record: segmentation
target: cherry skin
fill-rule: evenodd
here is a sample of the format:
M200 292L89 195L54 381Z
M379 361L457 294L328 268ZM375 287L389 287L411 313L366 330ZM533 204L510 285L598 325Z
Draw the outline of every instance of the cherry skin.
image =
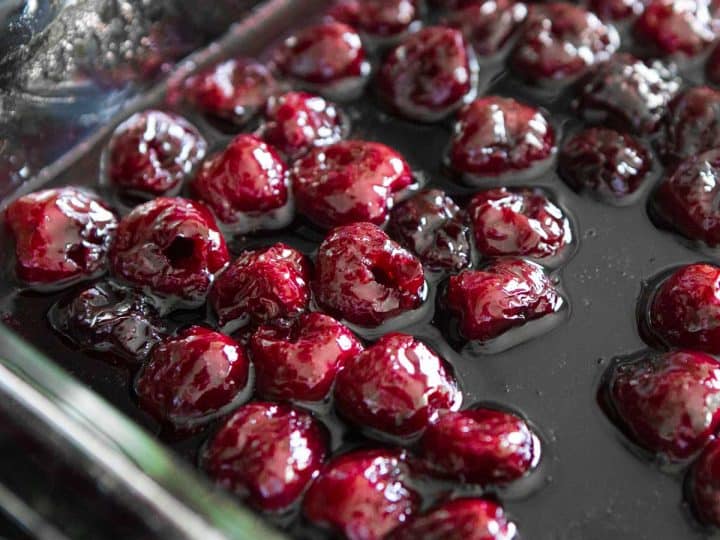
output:
M303 512L307 519L315 524L327 527L350 540L379 540L397 526L403 523L419 510L421 496L406 484L410 472L403 453L392 450L377 449L355 451L335 458L326 465L308 491L303 502Z
M690 495L690 502L695 515L703 524L715 527L720 527L720 439L714 439L707 446L695 463L689 473Z
M108 157L108 179L111 186L122 192L146 198L177 193L185 181L191 177L206 154L207 143L197 129L185 119L177 115L156 110L150 110L134 115L117 127L109 144Z
M614 21L622 23L637 16L643 12L649 0L587 0L586 3L589 9L597 15L601 19L605 21Z
M320 307L332 315L363 326L377 326L386 320L409 310L418 308L423 303L425 292L425 281L422 265L414 256L391 239L378 227L369 223L357 223L333 229L319 247L316 264L316 276L313 286L316 300Z
M255 383L257 394L266 399L303 401L314 402L324 400L329 394L337 373L347 362L363 350L363 346L350 330L334 319L326 315L318 313L307 313L293 320L276 322L261 326L250 338L250 348L255 368Z
M293 183L298 211L320 227L327 228L363 221L367 221L379 225L384 223L397 194L414 182L410 167L399 153L380 143L353 140L340 142L325 148L317 148L294 164Z
M412 30L420 21L420 11L417 0L340 0L329 12L331 17L355 28L366 37L372 39L385 39L396 38Z
M708 3L704 0L685 2L678 2L667 0L652 0L646 7L635 23L633 30L634 36L639 43L645 45L651 45L655 52L665 55L679 54L688 57L693 57L705 50L715 41L715 33L713 27L713 19Z
M357 425L368 428L373 431L392 436L409 438L419 434L437 417L439 410L458 409L463 399L456 383L445 367L441 358L424 344L409 335L391 332L363 352L349 359L338 375L334 393L335 404L342 416Z
M203 303L216 274L226 266L230 257L225 242L210 211L204 205L182 198L157 198L135 208L122 219L110 251L111 269L114 275L155 295L174 298L189 306L196 306Z
M117 219L109 207L92 192L81 188L65 187L38 191L19 198L8 206L5 214L7 226L15 240L16 274L20 280L30 285L60 287L82 279L92 278L102 273L106 269L109 246L118 226Z
M572 234L569 222L561 209L554 204L539 190L525 189L511 191L505 188L498 188L478 193L471 201L468 208L469 218L473 226L475 245L481 254L488 257L501 256L523 256L539 259L551 258L559 254L572 240Z
M159 421L181 431L195 429L224 413L247 398L250 362L242 348L229 337L200 326L193 326L181 332L177 336L167 338L154 348L150 357L137 378L135 388L141 407Z
M223 425L209 442L202 453L201 460L204 469L216 483L260 510L278 512L288 508L297 501L317 474L327 454L327 432L309 413L286 405L263 402L254 402L240 407Z

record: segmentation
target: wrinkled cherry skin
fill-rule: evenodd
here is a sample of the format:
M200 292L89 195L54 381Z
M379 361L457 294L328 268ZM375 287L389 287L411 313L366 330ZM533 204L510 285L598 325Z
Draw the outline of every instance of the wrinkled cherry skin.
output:
M649 329L656 337L669 346L687 348L704 351L713 354L720 354L720 278L720 267L708 264L692 264L679 269L664 281L654 295L649 308Z
M666 113L660 125L661 135L661 149L664 160L672 165L697 154L720 146L720 92L706 86L698 86L687 90L670 102Z
M408 310L416 309L423 303L425 291L425 282L423 269L419 260L391 239L378 227L369 223L357 223L333 229L319 247L316 264L316 278L313 284L315 298L320 307L332 315L363 326L377 326L386 320Z
M391 332L363 352L349 359L338 375L334 392L335 404L342 416L355 424L381 433L399 437L411 437L420 433L437 417L439 411L459 408L462 396L451 374L446 370L443 360L422 342L409 335Z
M197 129L185 119L177 115L155 110L150 110L134 115L118 126L109 144L108 163L108 178L111 185L119 190L134 194L150 197L177 192L185 180L191 176L206 154L207 143Z
M48 317L54 329L68 339L78 348L97 352L110 353L133 363L143 360L161 339L165 331L165 326L157 311L148 298L134 290L118 287L108 282L101 282L86 288L78 294L61 300L51 308Z
M290 159L295 159L316 147L326 146L340 141L345 137L347 130L346 122L342 113L336 105L319 96L302 92L289 92L281 96L271 98L266 106L263 124L260 129L261 138L274 146Z
M262 511L282 511L297 501L318 472L327 454L328 437L324 428L308 413L282 404L255 402L241 407L228 419L203 450L201 460L204 469L216 483Z
M454 201L441 190L431 189L422 192L394 207L391 213L387 229L390 236L418 256L424 265L434 271L459 271L471 264L470 238L469 228L464 224L464 215Z
M656 193L654 201L655 207L665 222L687 238L704 242L711 247L720 246L720 212L717 206L717 199L720 192L720 149L714 149L689 158L681 163L672 175L664 179Z
M290 317L301 314L307 307L310 297L309 283L311 276L311 265L307 258L300 252L282 243L278 243L270 247L243 253L216 279L208 299L221 326L233 325L239 327L252 323L259 324L281 317Z
M191 429L207 422L237 404L247 389L250 363L243 349L229 337L200 326L192 326L175 336L166 339L153 349L152 354L140 373L135 386L140 406L159 421L178 429Z
M469 44L479 56L490 56L496 54L507 45L511 38L526 19L528 13L528 9L525 3L512 0L481 0L472 2L466 2L464 6L452 11L444 17L443 24L460 30Z
M603 20L608 20L622 22L632 18L642 13L649 0L587 0L586 4L590 10Z
M539 110L511 99L495 96L490 96L477 99L468 105L459 113L450 151L450 164L457 172L484 177L496 177L504 174L522 171L550 157L554 151L555 139L554 129Z
M540 458L536 439L528 425L523 419L511 413L487 408L478 408L444 414L427 428L420 442L420 450L425 468L433 475L466 483L486 485L493 484L505 484L518 479L527 474Z
M674 67L665 65L657 61L647 64L628 54L615 54L613 58L596 66L581 86L578 101L580 113L587 121L624 131L632 131L641 135L655 131L659 121L664 114L668 104L680 89L681 80L676 76Z
M393 38L410 30L414 24L420 21L420 11L417 0L340 0L329 12L330 17L353 27L366 36L374 38Z
M633 33L639 44L650 45L659 53L664 55L681 54L687 56L694 56L707 49L716 38L713 26L713 19L707 0L699 0L687 2L668 0L652 0L646 7L635 23Z
M539 265L519 259L502 259L481 270L466 270L449 278L445 300L445 308L458 319L460 333L466 340L488 341L515 327L558 311L564 303L563 299Z
M320 227L327 228L363 221L367 221L379 225L383 224L394 201L395 194L414 183L411 169L399 153L381 143L354 140L337 143L325 148L317 148L294 164L293 183L298 211Z
M424 121L435 121L445 116L469 100L474 93L477 66L461 32L452 28L440 26L433 26L421 30L408 36L386 56L378 74L377 85L379 93L392 109L400 114L409 118Z
M229 254L224 240L210 211L200 203L181 198L157 198L136 208L121 220L110 253L111 269L114 275L161 296L173 296L193 305L203 302L216 274L229 262Z
M684 461L694 456L712 437L720 425L720 365L714 358L703 353L685 350L663 353L645 353L640 357L633 360L626 360L613 365L606 377L604 396L608 401L608 415L616 417L620 426L633 441L650 452L660 454L672 461Z
M221 223L231 224L237 222L243 213L263 213L283 207L288 202L288 170L283 160L275 149L254 135L242 134L233 139L223 151L205 161L191 185L193 196L201 200L211 208Z
M472 224L476 247L481 254L487 256L525 256L537 259L551 258L559 254L573 239L569 221L560 208L553 203L539 190L527 189L509 191L505 188L498 188L478 193L471 201L467 211Z
M403 453L391 450L378 449L355 451L335 458L325 466L306 494L303 505L304 516L312 523L330 528L349 540L380 540L393 529L407 520L420 509L420 495L405 484L410 472Z
M690 472L690 502L695 515L703 524L720 527L720 440L714 439L705 448L703 452L694 464Z
M308 313L289 321L280 321L259 327L250 340L250 348L255 368L255 386L258 394L264 399L305 401L312 402L324 400L328 396L338 371L345 363L363 350L363 346L349 329L331 317L318 313Z
M92 277L102 272L106 267L108 248L118 226L116 215L93 192L73 186L39 191L21 197L7 207L5 215L6 224L15 239L16 273L18 278L27 284L46 285L62 285L70 281Z
M565 182L576 191L589 193L598 199L619 203L637 191L650 172L652 163L649 151L631 135L606 128L599 127L587 129L569 137L560 149L558 160L558 172Z
M517 527L514 522L509 520L502 507L489 499L475 498L461 498L448 501L432 508L423 514L412 519L406 524L398 527L387 536L385 540L517 540Z
M204 72L187 80L185 91L185 96L192 104L206 114L241 125L245 123L264 107L267 100L279 90L279 86L269 69L261 63L245 58L225 60Z
M557 2L543 5L533 5L517 44L512 54L511 65L514 71L522 77L535 81L566 81L582 74L589 66L607 60L619 48L620 40L615 28L606 25L594 14L581 7L563 2Z

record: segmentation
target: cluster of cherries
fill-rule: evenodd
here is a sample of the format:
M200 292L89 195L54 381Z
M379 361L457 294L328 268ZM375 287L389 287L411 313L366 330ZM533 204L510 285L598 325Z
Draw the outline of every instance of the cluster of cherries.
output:
M35 289L58 289L111 274L56 304L48 315L54 328L80 348L111 353L140 368L134 385L140 406L173 431L187 435L218 421L220 425L201 452L201 466L215 481L262 511L277 513L300 507L306 520L352 539L449 538L510 540L517 528L497 502L487 497L445 498L421 513L422 497L413 484L420 476L488 487L504 486L529 474L541 458L539 440L526 420L512 411L482 405L461 409L462 395L448 363L417 337L393 331L370 343L355 335L414 320L437 289L437 319L448 339L495 352L545 330L568 303L545 268L556 269L568 258L574 234L565 210L544 189L519 186L555 168L572 188L616 205L633 201L652 177L650 139L671 171L652 198L655 216L687 237L714 247L720 243L720 214L716 207L720 166L720 93L705 86L684 90L672 63L646 62L620 50L622 32L632 29L637 54L697 60L708 55L707 78L720 83L720 53L712 52L715 33L714 5L700 1L589 0L583 6L561 2L529 5L512 0L435 0L438 24L427 26L424 5L416 0L340 0L321 21L286 38L266 63L232 58L188 80L183 95L198 110L242 131L215 153L197 128L177 114L153 110L135 114L116 129L104 158L102 189L114 197L146 199L121 217L92 191L75 187L50 189L23 196L8 207L5 219L16 241L16 278ZM665 280L648 307L648 334L665 346L684 349L618 362L605 379L606 408L640 446L683 461L706 449L692 470L692 496L702 520L720 525L720 446L712 438L720 423L720 364L705 353L720 354L720 267L693 264ZM351 140L349 116L334 102L360 97L370 80L379 100L395 114L416 122L437 122L456 115L445 163L458 182L482 189L461 207L441 189L426 189L400 153L378 142ZM504 96L479 96L482 70L504 63L531 88L577 88L576 113L588 124L604 125L571 132L560 145L558 129L541 109ZM224 238L285 229L301 219L325 234L313 258L283 242L244 252L232 260ZM332 437L315 412L330 403L344 420L381 444L329 458ZM208 306L208 325L169 330L168 313Z

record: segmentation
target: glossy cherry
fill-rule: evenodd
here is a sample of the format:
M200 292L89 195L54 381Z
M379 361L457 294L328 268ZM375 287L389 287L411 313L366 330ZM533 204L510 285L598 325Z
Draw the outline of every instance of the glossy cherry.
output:
M675 1L671 0L651 0L635 23L633 30L634 37L641 45L650 46L654 52L665 55L679 54L691 57L697 55L708 48L715 40L715 32L713 26L713 18L708 0Z
M327 432L309 413L282 404L255 402L240 407L222 426L203 450L201 460L204 469L216 483L257 508L266 511L281 511L288 508L299 499L319 470L327 454Z
M357 223L333 229L319 247L316 264L316 276L313 286L316 300L320 307L333 315L364 326L377 326L389 318L419 307L424 299L425 285L423 269L419 260L391 239L378 227L369 223Z
M715 527L720 527L720 439L713 439L706 447L691 469L689 475L689 500L695 515L703 524Z
M392 450L377 449L373 450L360 450L336 457L325 466L306 494L303 504L303 513L312 523L326 527L350 540L380 540L393 529L405 522L418 511L420 504L420 495L408 486L409 469L403 453Z
M292 320L282 320L262 326L250 338L250 348L255 368L255 385L257 393L264 399L306 401L313 402L323 400L328 396L338 371L345 363L363 350L363 346L349 329L331 317L318 313L309 313Z
M74 187L64 187L39 191L24 196L16 200L7 207L5 221L15 240L16 274L19 279L29 284L40 286L60 286L80 279L94 277L106 269L108 250L118 224L114 213L92 191Z
M390 39L404 34L420 24L420 8L417 0L340 0L336 5L332 7L329 13L331 17L355 28L365 36L372 39Z

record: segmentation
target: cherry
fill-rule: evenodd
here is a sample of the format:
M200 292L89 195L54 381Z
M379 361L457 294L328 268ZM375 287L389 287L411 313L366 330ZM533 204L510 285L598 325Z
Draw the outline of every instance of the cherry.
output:
M691 469L689 474L690 502L695 515L703 524L720 527L720 440L714 438L706 447Z
M440 26L433 26L421 30L408 36L386 56L378 74L377 87L381 96L393 110L410 119L430 122L439 120L469 101L475 93L477 70L476 62L461 32L452 28Z
M281 242L267 248L244 252L217 278L208 299L222 327L232 329L245 326L250 323L263 323L278 318L299 315L306 309L310 298L309 284L311 273L310 263L303 254Z
M178 430L191 430L205 424L234 407L249 396L248 387L250 363L243 349L229 337L200 326L191 326L176 336L167 338L154 348L150 357L137 378L135 388L141 407L158 420Z
M81 188L65 187L38 191L21 197L8 206L6 212L6 224L15 239L16 273L18 278L28 284L40 286L62 286L78 280L97 276L105 270L109 246L117 227L117 220L110 208L92 192Z
M715 40L715 34L713 26L713 18L707 0L676 1L672 0L652 0L636 21L633 30L636 40L643 45L649 44L657 52L664 55L680 54L686 56L692 57L707 49Z
M709 441L720 426L720 364L713 358L703 353L684 350L663 353L644 352L640 357L621 360L611 367L605 381L603 398L607 397L607 413L617 420L621 427L632 440L650 452L659 454L672 461L683 461L692 457Z
M328 527L350 540L380 540L395 527L403 523L419 510L421 496L406 484L410 472L403 453L392 450L375 449L355 451L335 458L326 465L308 491L303 504L304 515L313 523Z
M316 278L313 285L316 300L320 307L333 315L363 326L377 326L386 320L406 311L418 308L423 303L425 292L425 283L422 265L414 256L388 237L381 229L369 223L357 223L333 229L319 247L316 266Z
M482 498L459 498L438 505L393 530L385 539L390 540L513 540L517 538L517 526L508 517L500 505L488 499Z
M108 179L112 186L124 192L148 198L156 196L177 193L185 182L194 172L204 157L207 149L207 143L197 129L185 119L177 115L156 110L150 110L140 113L136 113L117 127L109 144L108 157Z
M309 413L281 404L257 402L242 406L225 422L204 449L201 459L204 469L215 482L257 508L266 511L280 511L289 507L299 499L318 472L327 453L327 432Z
M385 39L398 37L414 29L420 22L420 10L417 0L340 0L336 5L332 7L329 13L332 18L352 26L368 38Z
M611 26L606 25L594 14L579 6L564 2L557 2L541 5L533 5L512 55L511 66L517 74L534 82L567 81L582 75L590 66L609 59L620 45L620 39L615 29Z
M422 342L409 335L391 332L361 353L349 358L338 375L334 393L335 404L341 414L353 423L383 434L399 437L411 437L419 434L437 417L439 410L459 408L462 398L456 383L445 367L442 359Z
M210 211L204 205L182 198L157 198L135 208L121 220L110 253L111 268L114 275L153 294L174 298L189 306L196 306L203 303L216 274L228 263L229 255L225 242Z
M241 125L245 124L262 109L269 98L279 90L279 86L271 72L265 65L248 58L236 58L224 61L189 79L186 84L185 93L188 100L205 114Z
M445 305L450 314L458 319L460 333L465 339L485 342L497 337L509 330L558 311L565 304L563 299L539 265L519 259L502 259L492 263L482 270L466 270L449 278L446 294L444 299Z
M277 400L320 401L327 397L334 382L337 373L347 361L363 351L362 345L349 329L331 317L318 313L308 313L289 321L278 321L260 327L252 336L250 343L256 378L255 384L257 393L263 398Z
M505 188L497 188L476 194L469 204L468 215L473 227L476 248L481 254L489 257L498 256L525 256L537 259L551 258L559 254L572 240L572 233L568 219L560 208L554 204L538 189L509 190Z
M554 130L545 117L539 110L509 98L489 96L477 99L463 109L459 114L450 150L450 164L457 171L471 177L498 177L509 173L532 172L532 167L548 159L554 153L555 137Z
M419 193L410 199L394 207L390 215L387 229L390 236L418 256L422 263L432 270L441 271L458 271L470 265L471 261L469 228L464 224L464 215L454 201L439 189L431 189Z
M409 166L399 153L380 143L353 140L340 142L324 148L316 148L295 164L293 171L293 183L298 211L320 227L326 228L362 221L367 221L380 225L384 223L395 199L396 194L413 183L413 177Z
M649 0L586 0L588 8L603 20L623 22L627 20L635 17L643 12Z

